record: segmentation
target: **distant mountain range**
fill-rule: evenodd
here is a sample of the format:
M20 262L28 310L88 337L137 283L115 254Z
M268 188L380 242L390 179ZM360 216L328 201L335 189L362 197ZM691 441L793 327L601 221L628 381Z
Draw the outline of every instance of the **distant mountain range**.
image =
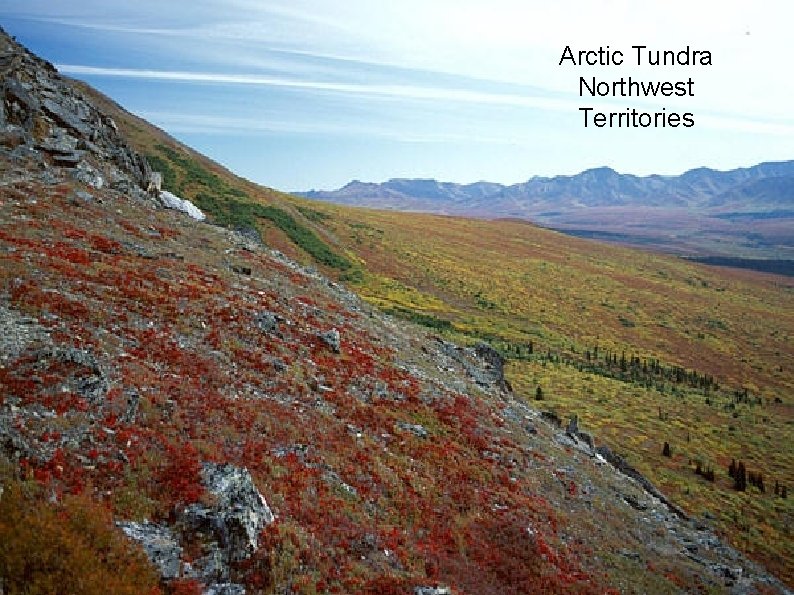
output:
M654 247L675 253L770 258L794 258L794 161L762 163L751 167L722 171L705 168L694 169L677 176L621 174L608 167L594 168L571 176L534 177L525 182L512 185L484 182L461 184L425 179L394 179L381 183L351 182L337 190L296 193L307 198L357 206L492 218L521 218L574 234Z

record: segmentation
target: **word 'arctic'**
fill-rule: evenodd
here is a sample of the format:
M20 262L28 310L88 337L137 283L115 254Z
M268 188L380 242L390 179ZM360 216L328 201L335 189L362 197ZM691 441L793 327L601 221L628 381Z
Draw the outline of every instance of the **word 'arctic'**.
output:
M632 45L636 66L712 66L711 52L707 50L693 50L689 45L680 50L653 50L644 45ZM576 53L568 44L563 51L558 65L570 64L576 66L623 66L625 59L624 51L609 48L611 46L600 47L596 50L580 50Z

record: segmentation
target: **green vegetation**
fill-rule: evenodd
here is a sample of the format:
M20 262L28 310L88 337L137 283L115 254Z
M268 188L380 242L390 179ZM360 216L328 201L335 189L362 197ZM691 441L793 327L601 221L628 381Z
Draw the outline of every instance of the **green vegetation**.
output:
M385 312L420 325L438 330L452 330L452 325L449 320L439 318L432 315L414 311L406 308L393 308L384 310Z
M297 210L305 217L310 221L319 223L326 220L330 218L329 214L304 206L296 205Z
M351 266L351 262L346 258L335 253L310 229L300 224L288 213L282 209L272 206L251 205L252 213L257 217L268 219L280 229L297 245L307 252L319 263L340 270L348 270Z
M163 173L164 188L181 196L188 197L216 224L234 229L258 229L259 220L267 220L276 226L296 245L312 257L317 263L343 271L349 270L353 264L346 258L336 253L312 230L299 222L286 210L272 205L263 205L255 201L244 191L231 185L220 177L204 168L195 160L165 145L158 144L154 147L159 153L146 156L152 168ZM308 220L316 222L323 221L326 215L320 211L300 206L299 210Z

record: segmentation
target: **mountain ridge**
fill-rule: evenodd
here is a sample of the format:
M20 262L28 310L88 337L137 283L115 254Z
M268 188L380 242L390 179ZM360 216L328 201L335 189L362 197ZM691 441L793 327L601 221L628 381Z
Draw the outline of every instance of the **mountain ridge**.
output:
M608 166L589 168L576 174L549 176L536 175L523 182L504 184L482 180L470 183L445 182L432 178L391 178L384 182L367 182L353 180L336 190L320 190L296 191L292 193L309 198L332 201L345 193L355 193L349 199L367 199L380 188L400 193L405 198L453 198L457 196L476 198L474 190L485 198L513 196L529 202L541 202L545 194L572 199L580 199L602 194L597 185L617 186L621 197L638 200L654 193L664 192L659 201L685 201L686 206L707 206L704 199L727 192L740 185L771 178L791 178L794 174L794 160L764 162L751 166L722 170L705 167L696 167L677 175L650 174L646 175L622 174Z
M491 218L522 218L561 231L583 231L609 238L625 238L622 242L689 256L717 256L794 259L794 219L784 211L794 208L794 161L779 161L722 171L704 167L695 168L678 175L646 175L621 174L606 166L589 169L574 175L535 176L524 182L508 185L486 182L462 184L426 179L394 178L382 183L351 182L334 191L312 190L295 194L308 198L353 206ZM759 213L763 216L726 224L726 215ZM680 224L684 214L687 220L685 225ZM636 222L639 213L642 221Z

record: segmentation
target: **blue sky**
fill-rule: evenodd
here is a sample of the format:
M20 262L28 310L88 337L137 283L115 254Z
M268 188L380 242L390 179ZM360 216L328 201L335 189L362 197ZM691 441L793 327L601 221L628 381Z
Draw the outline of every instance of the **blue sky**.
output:
M393 177L427 177L460 182L486 180L512 184L537 175L569 174L604 164L626 173L678 173L698 165L722 169L794 157L794 79L789 76L794 44L789 28L794 19L794 6L787 0L747 1L621 0L406 0L390 2L368 0L164 1L42 0L0 1L0 24L67 74L86 80L125 106L249 179L284 190L339 187L350 180L380 181ZM564 48L593 49L606 45L629 52L634 43L657 49L710 49L713 67L577 67L557 65ZM695 97L663 100L579 98L579 75L608 81L628 75L645 80L695 79ZM695 127L688 129L585 129L579 107L589 107L618 112L628 107L695 113Z

